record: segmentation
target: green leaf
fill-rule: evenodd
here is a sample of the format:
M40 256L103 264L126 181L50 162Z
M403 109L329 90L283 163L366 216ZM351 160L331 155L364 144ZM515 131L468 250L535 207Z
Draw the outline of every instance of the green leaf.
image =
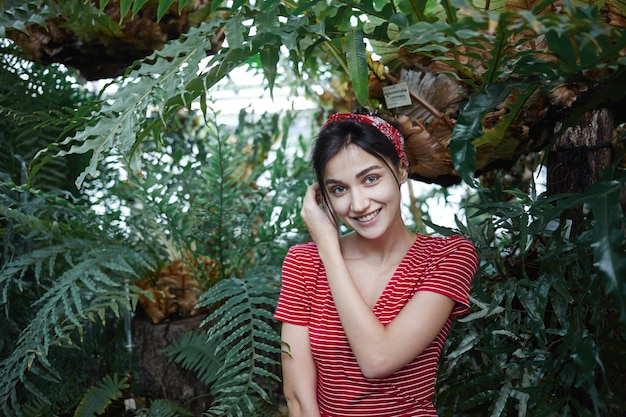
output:
M277 74L277 65L279 61L279 54L280 50L279 46L273 45L269 45L260 51L260 58L264 74L268 82L268 88L270 91L271 96L273 99L273 89L275 82Z
M157 11L157 22L159 22L168 11L169 9L177 0L159 0L159 3Z
M135 17L137 14L141 9L149 0L135 0L132 9L132 17Z
M135 0L120 0L120 18L119 22L121 23L126 16L127 16L131 9L132 5L133 4Z
M513 83L499 83L487 85L481 92L471 95L466 105L462 111L456 123L451 137L450 148L450 153L454 167L457 172L466 183L471 184L475 184L474 175L476 168L476 149L473 141L482 137L483 133L482 124L483 117L489 112L493 110L503 102L517 84Z
M84 395L81 399L79 404L74 414L75 417L94 417L103 413L112 402L122 397L122 390L129 388L126 378L119 378L116 374L114 377L106 376L96 385L91 387Z
M367 59L362 30L355 30L346 34L346 58L349 75L351 80L354 93L357 100L362 106L366 105L369 96L368 73Z
M108 4L109 2L109 0L100 0L100 12L102 13Z
M226 21L225 25L225 29L226 39L228 43L229 48L233 50L242 49L245 43L244 33L246 33L246 29L243 24L244 17L239 14Z
M594 222L593 234L594 240L592 244L594 255L594 263L604 280L606 292L615 300L621 313L621 320L626 322L626 255L624 251L624 236L622 232L624 217L619 201L619 197L623 187L623 183L616 181L609 182L598 182L586 190L585 194L593 196L589 201L589 205L593 214Z

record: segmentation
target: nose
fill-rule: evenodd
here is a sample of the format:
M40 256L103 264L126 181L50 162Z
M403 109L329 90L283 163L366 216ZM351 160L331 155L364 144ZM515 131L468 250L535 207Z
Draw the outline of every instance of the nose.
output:
M370 201L366 193L361 190L357 188L353 188L351 191L351 210L355 213L362 213L366 211L369 207Z

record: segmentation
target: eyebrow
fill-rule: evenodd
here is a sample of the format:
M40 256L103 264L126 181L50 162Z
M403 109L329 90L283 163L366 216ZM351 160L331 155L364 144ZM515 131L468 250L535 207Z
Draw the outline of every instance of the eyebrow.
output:
M366 168L359 172L355 175L355 178L360 178L367 175L368 174L372 171L379 170L377 169L382 169L383 167L379 165L373 165L371 166ZM325 180L325 184L327 185L341 183L341 181L330 178L330 179Z

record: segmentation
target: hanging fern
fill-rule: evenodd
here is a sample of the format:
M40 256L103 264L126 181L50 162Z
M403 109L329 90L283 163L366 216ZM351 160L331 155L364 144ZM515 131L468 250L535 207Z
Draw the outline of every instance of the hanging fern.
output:
M212 66L205 74L203 78L198 78L198 71L204 67L203 61L206 57L207 48L218 27L224 23L217 17L206 23L202 23L200 27L191 29L189 33L182 36L180 42L166 44L164 48L156 52L138 69L130 72L129 77L125 78L117 93L103 104L100 110L89 117L87 123L81 121L85 129L40 153L40 162L34 166L35 171L54 157L93 152L89 165L75 181L79 188L88 176L94 176L105 155L112 150L117 150L120 155L127 155L127 163L132 173L141 173L141 154L137 149L143 139L153 134L156 143L160 142L164 130L163 126L181 108L190 106L192 102L200 96L205 94L207 89L225 76L227 71L218 75L222 56L216 57L207 65ZM241 55L240 62L250 57L250 53ZM158 117L152 117L156 104Z

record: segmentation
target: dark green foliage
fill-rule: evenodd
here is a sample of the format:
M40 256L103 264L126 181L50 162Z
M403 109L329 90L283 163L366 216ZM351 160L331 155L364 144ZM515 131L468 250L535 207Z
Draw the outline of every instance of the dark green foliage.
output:
M207 380L207 387L219 400L215 410L246 410L260 400L266 402L278 396L278 334L272 324L271 313L276 298L282 258L291 241L302 240L296 205L286 203L303 193L306 162L301 157L302 149L288 157L285 152L292 117L256 116L242 112L236 131L208 119L182 118L165 134L161 149L144 149L143 178L131 177L125 182L116 181L119 158L112 154L100 170L100 177L84 184L83 191L91 196L93 207L106 212L98 215L90 206L7 182L3 183L0 208L3 220L4 260L0 276L0 291L6 320L2 320L1 398L4 415L35 415L50 412L69 412L81 403L76 415L89 415L117 399L117 385L112 375L131 372L134 362L126 349L127 311L135 307L136 290L129 283L179 256L209 257L220 262L220 282L202 302L226 304L232 309L217 308L211 317L221 331L211 330L207 349L214 348L217 340L237 347L215 373L216 381ZM193 341L182 340L176 357L185 363L194 357ZM166 415L174 409L152 404L145 412L151 415ZM222 341L225 326L240 325L234 337ZM249 380L232 376L248 368ZM224 353L223 346L208 352L216 357ZM274 148L279 132L283 132L280 148ZM242 396L226 395L226 387Z
M67 123L76 107L84 106L82 111L88 112L93 98L84 90L77 88L77 82L71 72L57 67L45 67L13 56L6 52L16 50L8 42L4 41L5 49L0 55L0 142L3 146L3 151L0 155L0 170L10 175L13 182L18 184L25 183L29 175L27 168L37 151L57 141L59 137L65 129L71 130ZM74 198L79 196L70 177L72 172L84 169L87 161L84 155L74 155L68 158L52 160L48 166L44 166L33 186L44 190L61 189L72 192Z
M213 415L254 415L259 400L272 403L269 390L275 399L279 388L277 359L280 353L278 334L273 325L272 314L279 287L280 265L290 241L298 238L297 206L285 204L295 195L303 192L304 182L298 177L306 161L296 158L295 163L286 159L282 146L276 152L270 148L276 140L280 119L276 116L262 117L254 122L242 111L237 129L233 132L211 120L205 119L207 125L197 129L193 147L184 153L185 158L177 159L176 146L190 146L189 137L183 142L174 134L169 136L167 153L175 156L171 162L165 163L169 158L146 158L154 165L144 167L146 179L130 181L143 189L139 195L145 196L142 206L152 211L162 226L163 238L197 256L206 256L219 261L221 280L203 295L200 306L212 307L213 311L206 320L207 336L188 335L169 351L173 359L194 372L207 386L207 391L215 400L208 414ZM183 203L185 210L165 203L181 195L190 195ZM283 162L269 164L268 155ZM281 128L285 129L290 123L288 117ZM165 177L151 177L169 172ZM288 137L285 130L283 146Z
M554 416L622 416L626 411L625 374L623 357L626 353L626 322L623 318L626 295L624 280L626 273L626 230L618 200L619 193L625 186L623 170L612 167L605 172L605 178L579 195L537 196L500 184L491 189L482 189L468 205L472 213L468 227L458 225L477 245L481 260L479 273L473 286L475 311L455 324L445 353L438 385L437 404L443 416ZM569 211L581 204L588 208L587 225L581 234L570 233L566 225Z
M174 404L170 401L164 400L154 400L148 409L144 409L138 410L136 415L140 417L192 417L192 413L189 412L183 408Z
M4 415L72 415L82 397L84 409L99 410L117 395L120 379L135 365L125 347L128 313L137 294L130 283L178 257L210 257L220 263L218 283L202 296L202 304L213 308L203 333L183 338L170 350L173 360L198 373L216 399L211 415L272 414L268 400L277 398L277 334L269 316L277 293L280 262L290 244L304 239L294 196L301 196L310 174L302 157L307 145L299 142L293 158L287 132L294 115L258 117L242 112L235 131L219 124L209 108L212 89L235 68L246 64L264 73L269 88L283 81L311 88L348 74L356 96L365 99L367 61L360 42L361 34L383 53L400 45L451 65L473 91L457 120L451 147L455 167L467 183L474 183L476 142L496 144L511 139L507 131L532 92L544 92L563 80L620 87L589 90L584 102L562 121L565 129L585 110L624 99L624 31L601 24L598 8L567 7L571 16L503 11L503 1L490 3L499 9L486 11L462 1L333 2L317 0L304 3L235 1L228 10L220 1L211 2L211 18L135 66L113 84L120 88L99 102L92 102L62 69L36 66L16 58L20 51L6 45L0 70L0 138L6 150L0 158L0 235L3 244L0 277L3 317L0 321L0 402ZM625 295L624 216L617 198L626 181L623 170L612 166L600 182L579 195L549 197L499 183L487 189L475 184L467 224L458 223L459 230L477 244L482 262L473 289L475 311L453 328L441 369L436 402L443 416L624 416ZM119 30L119 24L100 14L98 5L84 1L2 0L0 28L22 30L51 16L65 15L71 28ZM582 204L586 207L586 226L581 234L566 235L567 211ZM549 49L540 55L507 41L522 32L546 40ZM159 399L136 413L147 416L185 415L175 404ZM510 97L502 122L485 132L481 117L501 103L503 97ZM228 45L207 59L211 38L223 27ZM136 14L146 1L120 0L121 15ZM461 63L468 58L486 69L479 78ZM351 22L359 12L370 16L369 24ZM159 15L175 1L159 0ZM190 109L197 103L202 111L200 120ZM304 78L295 82L283 67ZM282 66L281 51L286 51L289 63ZM547 226L558 219L555 231ZM537 11L552 2L542 1Z
M241 111L237 129L232 130L212 119L180 119L176 129L167 132L161 153L144 153L143 178L131 178L122 187L119 195L141 209L129 217L127 221L138 227L145 238L166 241L170 258L185 255L198 258L206 255L220 264L219 281L203 295L200 305L209 307L213 311L205 321L206 335L190 334L169 350L172 359L195 372L207 386L207 393L216 399L208 412L214 415L267 415L274 414L279 391L278 374L279 339L272 320L272 313L279 288L280 265L290 242L302 239L302 226L297 216L298 206L291 204L295 195L301 195L311 174L303 169L308 165L299 155L303 150L287 145L289 127L295 115L288 114L282 119L275 115L256 116ZM276 143L280 131L283 135L280 144ZM297 154L287 157L286 149Z
M89 388L81 400L75 412L76 416L94 417L103 414L112 401L122 398L122 390L128 389L128 384L117 376L110 377L106 375L101 382Z
M83 384L102 370L94 366L89 374L77 374L78 380L63 377L66 370L63 352L70 356L76 356L75 346L82 346L85 335L95 335L92 327L107 326L107 319L120 320L122 312L132 307L125 281L137 279L150 263L149 258L133 249L130 243L121 244L105 222L83 207L76 206L64 199L4 183L2 189L0 210L5 221L4 235L6 256L0 275L0 289L6 322L2 338L2 359L0 367L3 382L0 391L3 410L6 415L18 414L21 403L46 403L59 405L64 401L77 401L66 394L52 396L56 391L73 390L73 383Z
M600 19L598 8L568 7L568 14L549 13L537 15L528 12L503 11L499 13L476 10L450 24L443 21L432 22L420 21L402 30L395 40L402 47L444 63L459 73L453 76L472 87L472 93L456 121L450 144L450 150L455 169L467 184L473 184L476 167L476 146L486 144L501 150L494 156L511 158L511 149L523 146L508 130L517 118L524 117L524 104L538 91L546 92L565 82L582 82L591 86L589 96L577 102L576 109L563 120L562 131L576 122L582 113L596 107L601 103L606 105L624 98L625 90L621 87L626 62L621 52L626 46L626 31L622 28L609 26ZM483 131L484 115L505 104L506 113L497 125ZM545 51L540 54L528 44L533 42L539 45L546 43ZM617 89L605 88L616 84L621 86ZM477 67L485 68L478 77ZM474 73L467 61L474 62Z
M275 402L280 385L278 376L280 351L279 342L272 318L273 309L279 288L276 269L270 276L259 271L251 271L244 279L232 278L223 280L206 292L199 305L208 306L219 305L203 323L208 327L208 335L189 335L179 344L168 351L174 359L195 372L210 389L210 393L214 400L207 414L212 416L231 415L272 415L276 410L261 412L265 407L259 401L265 401L267 406Z

